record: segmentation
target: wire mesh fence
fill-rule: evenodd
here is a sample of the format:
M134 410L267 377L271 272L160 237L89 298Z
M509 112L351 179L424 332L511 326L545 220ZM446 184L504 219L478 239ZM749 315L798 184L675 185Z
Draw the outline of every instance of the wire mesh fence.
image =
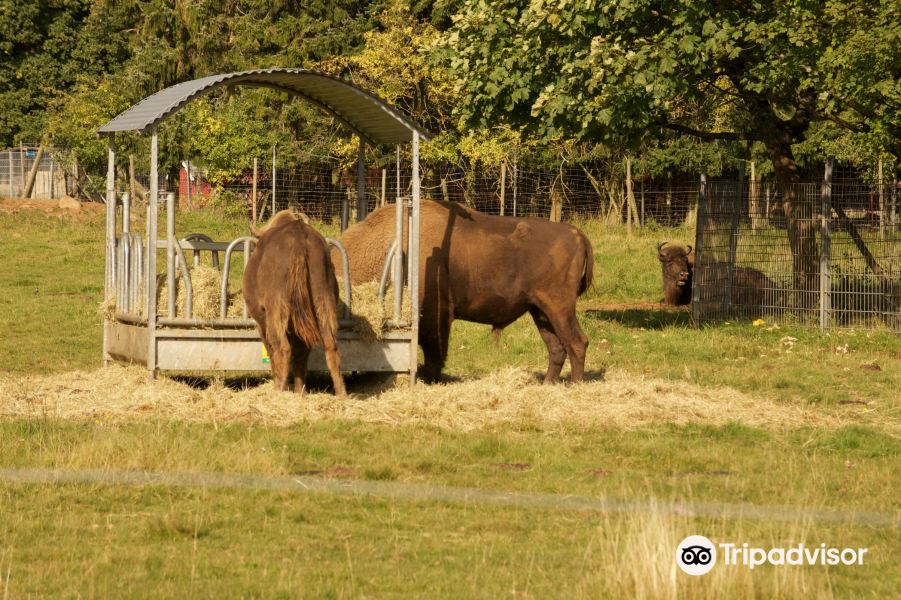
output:
M758 318L830 328L887 328L901 333L901 225L898 189L893 182L885 181L868 184L857 179L800 183L785 187L757 182L713 181L701 187L693 278L693 317L698 323L750 318Z
M0 195L11 198L21 198L26 190L27 182L39 154L37 146L23 146L0 151ZM63 157L57 151L50 149L42 153L29 196L31 198L50 199L61 198L69 193L70 184L67 166Z
M698 197L698 184L694 176L635 180L631 199L621 174L613 173L604 165L581 165L573 167L522 167L512 164L464 167L445 163L423 163L420 170L422 198L463 203L487 214L537 217L555 220L570 220L576 217L603 218L613 223L630 220L637 225L652 224L679 226L689 219ZM159 184L160 192L176 191L182 208L221 208L265 220L275 211L290 208L304 212L313 219L330 222L339 219L346 204L352 222L356 215L359 181L357 170L326 162L272 170L269 164L227 181L210 182L202 169L191 168L189 174L186 162L176 176L161 173ZM411 194L411 164L403 159L399 165L369 166L363 171L363 192L367 214L379 207ZM146 175L136 177L137 197L145 196L149 184Z

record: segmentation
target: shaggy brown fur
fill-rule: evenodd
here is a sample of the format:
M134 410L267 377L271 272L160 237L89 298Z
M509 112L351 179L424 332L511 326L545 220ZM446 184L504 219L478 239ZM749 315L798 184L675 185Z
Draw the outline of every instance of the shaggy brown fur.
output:
M662 267L664 297L661 303L673 306L688 305L691 301L691 275L693 267L694 253L689 245L687 249L679 245L665 242L661 242L657 247L659 260Z
M528 312L532 317L550 354L545 382L557 381L566 357L570 359L573 381L583 378L585 353L588 341L576 318L575 301L593 281L593 250L587 237L572 226L536 219L489 216L456 203L423 201L420 218L420 319L419 342L426 356L422 376L428 380L439 379L447 354L451 322L456 319L488 324L497 332ZM348 251L352 283L378 280L394 233L396 208L392 205L375 211L364 221L345 231L340 240Z
M338 288L326 241L319 233L290 211L280 211L259 234L257 245L244 272L243 289L249 313L257 323L271 361L274 382L278 389L286 389L292 373L295 392L303 393L307 372L307 360L312 346L323 346L336 395L346 394L340 370L340 360L337 344L337 318Z

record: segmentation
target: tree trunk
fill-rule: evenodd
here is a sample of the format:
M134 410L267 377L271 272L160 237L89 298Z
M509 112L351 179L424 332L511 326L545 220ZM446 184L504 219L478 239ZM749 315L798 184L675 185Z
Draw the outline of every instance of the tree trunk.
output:
M776 140L767 141L767 150L774 167L776 182L783 199L783 208L792 256L793 268L792 276L794 295L794 307L804 309L816 307L819 276L817 234L817 225L811 199L802 196L797 165L793 156L790 137L786 135Z

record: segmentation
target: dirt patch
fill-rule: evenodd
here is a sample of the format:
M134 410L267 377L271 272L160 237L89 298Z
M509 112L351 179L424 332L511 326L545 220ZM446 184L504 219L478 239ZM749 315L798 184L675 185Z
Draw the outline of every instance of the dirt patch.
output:
M84 221L94 219L105 213L105 204L92 202L84 202L79 204L79 208L74 208L74 204L69 203L70 208L63 208L59 199L52 200L46 199L14 199L6 198L0 200L0 211L9 214L14 214L24 211L37 211L49 216L54 216L59 218Z
M621 428L631 429L660 424L684 425L694 423L721 426L734 423L779 430L806 427L834 428L854 424L872 424L884 431L901 432L897 416L869 407L851 411L846 407L827 407L777 402L724 387L705 388L684 382L649 379L618 371L609 372L605 380L565 385L541 386L533 373L521 368L506 368L484 377L437 385L400 386L368 395L356 394L344 399L323 393L309 393L302 396L274 390L270 382L236 391L215 380L204 390L164 376L151 383L143 367L113 366L103 369L42 376L34 375L0 377L0 418L69 418L117 422L156 420L211 422L241 421L278 426L333 419L346 419L391 425L422 423L462 431L483 429L503 424L544 430Z

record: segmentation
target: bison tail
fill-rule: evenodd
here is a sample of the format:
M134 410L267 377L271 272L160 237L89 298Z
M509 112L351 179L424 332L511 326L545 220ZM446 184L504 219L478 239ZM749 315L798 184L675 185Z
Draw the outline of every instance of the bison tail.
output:
M322 344L320 332L317 321L314 300L313 286L310 277L310 266L308 262L307 252L298 252L295 256L291 271L290 284L293 290L291 306L291 317L294 334L308 346L317 346Z
M594 254L592 245L589 239L584 234L580 234L583 242L584 261L583 273L578 292L580 297L593 283Z

